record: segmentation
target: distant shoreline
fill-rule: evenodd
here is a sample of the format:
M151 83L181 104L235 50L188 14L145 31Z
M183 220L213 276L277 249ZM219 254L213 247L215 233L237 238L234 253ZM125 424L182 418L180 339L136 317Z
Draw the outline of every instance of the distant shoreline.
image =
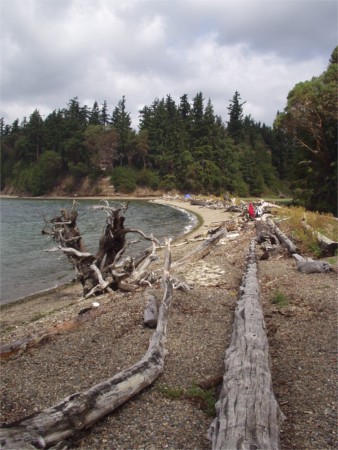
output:
M78 195L74 196L75 195L69 196L22 196L16 195L0 194L0 199L16 199L47 200L63 200L61 199L70 200L118 200L116 199L125 200L123 199L130 200L144 200L159 199L163 197L157 195L145 196L135 196L121 195L123 194L112 196L82 196Z

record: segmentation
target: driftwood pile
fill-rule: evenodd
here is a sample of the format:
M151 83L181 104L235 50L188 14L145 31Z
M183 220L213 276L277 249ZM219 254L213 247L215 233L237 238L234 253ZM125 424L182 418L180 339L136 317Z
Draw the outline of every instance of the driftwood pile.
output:
M328 273L334 271L333 267L327 261L316 261L310 258L305 258L299 254L299 250L295 244L286 236L272 220L269 218L265 220L256 220L257 241L263 251L259 259L267 259L281 255L286 251L295 259L297 268L301 272L306 274L315 273Z

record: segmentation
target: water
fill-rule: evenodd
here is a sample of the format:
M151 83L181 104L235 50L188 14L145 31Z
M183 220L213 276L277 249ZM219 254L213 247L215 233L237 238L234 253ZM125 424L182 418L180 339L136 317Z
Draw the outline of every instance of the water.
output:
M61 285L71 280L74 276L74 272L66 256L57 252L45 252L45 250L55 247L55 243L50 237L40 234L44 224L44 216L48 219L59 213L60 208L69 208L73 205L71 200L29 199L1 199L0 234L1 250L1 303L8 303L29 295ZM151 233L162 242L164 236L170 236L177 237L187 232L196 225L196 217L183 210L144 201L130 201L128 209L125 214L125 227L138 228L148 235ZM88 250L95 254L98 248L99 239L105 223L106 213L102 211L94 211L92 206L97 205L99 201L89 200L78 200L78 226ZM149 247L150 243L136 234L128 234L127 239L141 239L141 243L131 247L130 253L137 254L142 249Z

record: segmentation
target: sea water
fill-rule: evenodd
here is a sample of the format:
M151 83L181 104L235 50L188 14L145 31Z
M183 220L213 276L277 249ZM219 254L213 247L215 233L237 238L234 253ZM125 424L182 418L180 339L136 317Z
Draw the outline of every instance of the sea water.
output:
M1 287L1 303L8 303L29 295L56 287L70 281L75 275L73 268L65 255L59 252L51 252L47 251L57 246L50 236L42 235L41 231L45 226L44 218L47 220L60 214L60 208L71 208L73 201L65 199L13 199L1 198L0 203L0 245L1 267L0 277ZM177 237L187 232L196 225L197 220L195 216L182 209L140 200L128 201L128 210L124 213L125 219L125 227L139 229L147 235L152 234L163 243L164 237ZM100 204L98 200L76 200L78 213L77 223L88 251L96 253L100 236L104 228L107 215L104 211L94 210L93 206ZM144 249L150 246L150 242L133 233L127 235L127 239L141 241L128 250L131 255L135 255ZM118 202L111 202L109 206L118 206Z

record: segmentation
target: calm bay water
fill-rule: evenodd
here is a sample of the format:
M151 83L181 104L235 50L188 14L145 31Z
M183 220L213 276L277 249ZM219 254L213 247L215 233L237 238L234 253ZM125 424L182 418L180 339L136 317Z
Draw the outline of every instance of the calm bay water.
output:
M74 276L74 272L66 256L57 252L44 252L56 246L54 242L50 237L40 234L44 224L43 217L50 218L59 213L60 208L69 208L73 205L71 200L29 199L1 199L0 230L1 272L1 303L12 302L25 296L58 286L71 280ZM196 217L183 210L144 201L130 201L128 209L125 214L125 226L142 230L146 235L151 233L162 242L164 236L172 236L176 237L187 232L196 225ZM94 211L92 206L98 204L97 200L78 200L78 225L87 247L92 253L96 253L99 239L105 223L106 215L103 211ZM140 238L141 243L131 247L130 253L136 254L143 249L149 247L149 242ZM138 234L128 234L129 239L138 239Z

